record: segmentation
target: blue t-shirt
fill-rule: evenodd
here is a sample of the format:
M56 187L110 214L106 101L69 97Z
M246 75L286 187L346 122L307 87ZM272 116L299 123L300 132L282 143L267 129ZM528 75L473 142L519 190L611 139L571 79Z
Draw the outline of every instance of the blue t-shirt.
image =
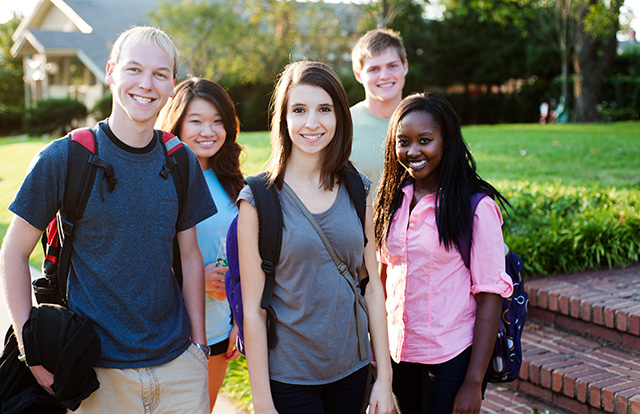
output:
M96 366L111 368L136 368L160 365L175 359L189 346L191 331L190 323L179 286L172 272L173 240L176 233L190 228L217 212L208 190L199 164L193 152L188 149L190 168L187 200L178 220L178 197L172 177L163 178L160 174L166 161L162 145L154 138L146 148L131 148L117 139L104 120L97 125L98 157L112 165L117 183L113 192L108 192L102 169L98 171L83 217L77 223L74 232L71 269L68 282L68 296L70 309L91 319L101 341L101 357ZM33 160L27 175L9 209L38 229L43 229L54 217L61 204L67 171L68 140L59 138L46 146Z
M199 246L202 253L205 265L216 262L217 258L226 258L226 239L228 228L239 211L224 189L211 168L203 172L209 189L218 209L218 213L196 225ZM205 294L206 312L206 332L208 345L214 345L228 338L232 327L230 307L227 301L216 300Z

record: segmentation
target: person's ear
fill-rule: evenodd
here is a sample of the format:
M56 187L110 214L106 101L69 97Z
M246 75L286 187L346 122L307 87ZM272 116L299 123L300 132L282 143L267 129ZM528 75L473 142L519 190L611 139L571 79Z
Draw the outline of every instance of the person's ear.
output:
M361 76L361 70L359 71L354 70L354 75L357 81L361 84L363 84L363 82Z
M113 84L113 74L114 66L111 62L107 62L106 67L105 82L108 86Z

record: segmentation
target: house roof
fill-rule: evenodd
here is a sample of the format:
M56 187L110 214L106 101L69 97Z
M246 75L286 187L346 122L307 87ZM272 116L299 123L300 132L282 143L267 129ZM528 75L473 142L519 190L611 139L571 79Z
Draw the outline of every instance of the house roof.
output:
M23 20L13 36L14 45L11 51L14 56L41 53L50 55L71 54L75 53L78 57L98 79L104 82L106 65L112 44L120 33L130 27L149 23L147 13L157 6L158 0L40 0L32 14ZM58 20L58 28L51 27L46 18L55 14Z

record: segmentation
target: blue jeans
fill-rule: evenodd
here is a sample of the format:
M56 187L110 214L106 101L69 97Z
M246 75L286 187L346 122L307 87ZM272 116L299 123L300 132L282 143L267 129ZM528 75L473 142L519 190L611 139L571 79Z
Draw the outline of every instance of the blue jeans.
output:
M279 414L297 414L301 413L308 414L358 414L362 402L368 370L368 365L348 376L332 383L320 385L294 385L270 380L271 392L275 407Z
M430 365L406 362L396 363L392 361L393 375L393 391L398 409L401 414L451 414L455 397L464 380L471 355L471 347L467 347L462 353L450 360L443 363ZM487 378L483 384L483 394L486 387Z

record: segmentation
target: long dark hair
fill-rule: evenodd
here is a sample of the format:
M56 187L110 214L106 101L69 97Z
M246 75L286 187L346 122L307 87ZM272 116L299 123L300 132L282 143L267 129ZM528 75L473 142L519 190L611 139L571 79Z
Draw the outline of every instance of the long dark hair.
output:
M283 70L275 87L271 103L271 139L272 151L267 168L270 184L281 188L284 180L284 172L292 147L292 141L288 131L286 118L289 92L292 86L300 84L312 85L321 88L329 94L333 102L336 119L336 126L334 138L323 151L320 180L325 190L331 190L334 184L341 182L346 173L346 167L351 151L353 127L346 92L337 74L327 65L319 62L309 61L299 61L290 64Z
M395 151L396 131L403 118L411 112L422 111L431 115L433 122L439 126L444 144L444 150L439 169L438 188L436 192L436 221L440 243L448 250L454 245L460 251L460 240L472 232L473 221L470 198L472 194L479 192L489 194L505 208L509 203L492 185L485 181L477 174L475 161L462 135L459 118L454 109L447 100L439 96L425 93L411 95L403 99L392 115L385 142L385 162L381 184L375 201L374 220L377 248L381 249L389 233L389 227L395 213L401 204L403 195L401 189L411 178L408 172L399 162Z
M193 100L198 98L206 100L216 107L221 116L226 133L225 141L220 149L210 158L209 163L225 191L234 202L244 185L243 176L240 167L240 156L243 148L236 142L240 127L233 102L225 90L218 84L206 79L193 77L182 82L176 87L175 95L162 110L156 123L159 128L178 136L189 104Z

